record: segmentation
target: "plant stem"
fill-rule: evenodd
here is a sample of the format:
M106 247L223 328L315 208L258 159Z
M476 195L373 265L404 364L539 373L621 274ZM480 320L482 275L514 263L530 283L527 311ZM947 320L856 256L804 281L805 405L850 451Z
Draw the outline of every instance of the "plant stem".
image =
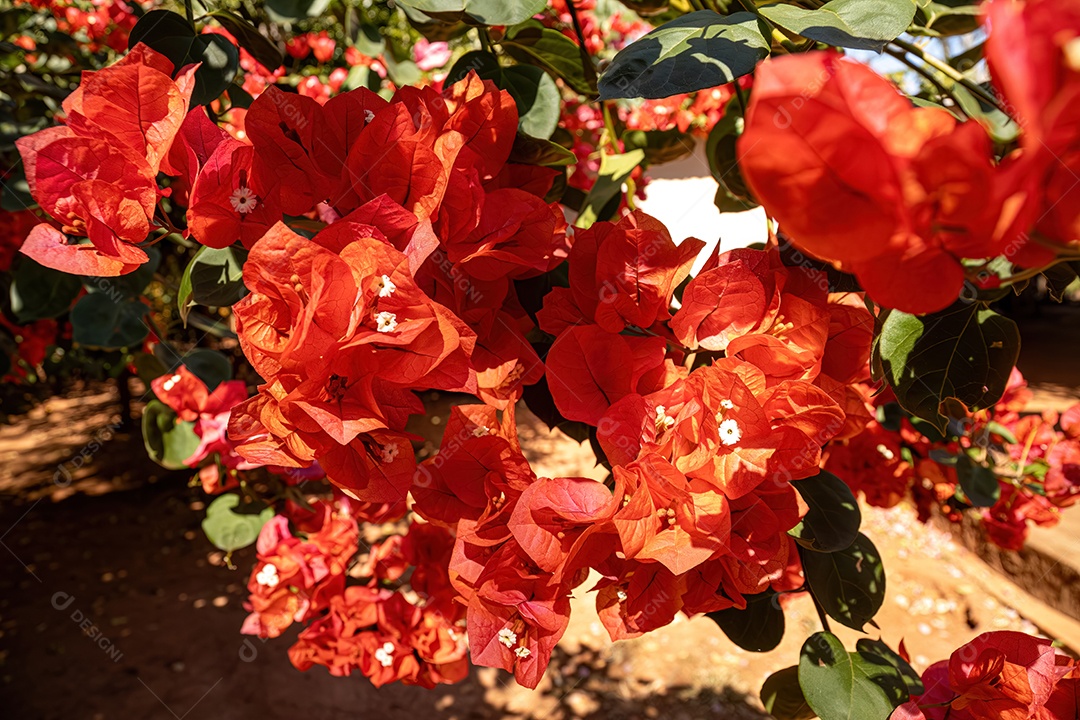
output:
M914 55L927 64L939 71L952 80L962 85L973 93L1004 113L1009 115L1001 106L996 97L977 84L965 77L961 72L914 44L897 38L891 42L906 52Z
M930 72L926 69L913 61L903 52L886 47L885 52L891 56L902 62L934 85L942 95L952 99L955 107L966 118L970 119L969 115L963 108L954 94Z
M592 65L592 61L588 53L585 38L575 4L575 0L566 0L566 5L571 16L572 24L579 43L579 52L585 79L595 77L595 69Z
M187 20L190 26L194 29L195 25L194 12L194 8L193 6L194 0L184 0L185 11Z

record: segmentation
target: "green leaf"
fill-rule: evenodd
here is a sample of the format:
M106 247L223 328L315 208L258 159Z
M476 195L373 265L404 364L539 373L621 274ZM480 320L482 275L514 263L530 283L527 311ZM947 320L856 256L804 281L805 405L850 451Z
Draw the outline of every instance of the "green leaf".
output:
M925 692L925 688L917 671L899 654L882 641L868 638L860 638L856 644L856 651L869 661L871 657L875 656L893 666L899 673L905 685L909 695L921 695Z
M240 496L230 493L221 496L214 500L207 509L206 517L202 523L203 530L210 542L220 549L229 552L248 546L256 541L263 525L274 517L274 511L272 507L261 504L253 506L240 506Z
M54 318L68 311L83 287L80 277L46 267L26 256L21 256L12 274L12 283L10 289L11 308L20 323L27 323L42 319Z
M861 631L866 623L872 619L883 603L885 592L885 575L880 555L872 542L860 532L853 543L846 549L830 553L808 551L800 547L800 555L810 591L828 615L846 626Z
M198 448L201 441L194 431L194 422L181 421L173 410L157 399L152 399L144 408L142 419L142 428L144 443L149 457L167 469L178 470L187 467L184 463Z
M807 703L799 684L798 671L798 666L793 666L777 671L768 677L761 688L760 697L765 709L777 720L811 720L817 716Z
M725 84L754 70L757 63L768 55L770 46L755 15L740 11L724 17L708 9L687 14L652 31L619 52L598 82L600 99L635 98L661 98Z
M421 82L423 78L423 71L421 71L416 63L409 59L399 60L393 57L393 52L386 52L383 56L388 75L391 81L400 87L408 85L415 85Z
M316 17L322 14L330 4L330 0L266 0L265 5L272 19L278 22L300 20L310 17Z
M1001 490L998 478L992 469L974 461L966 454L961 454L957 457L956 466L958 482L968 502L975 507L989 507L995 504L999 498Z
M538 67L522 65L502 69L502 88L508 91L517 105L519 116L519 131L533 137L545 139L550 137L558 125L561 102L560 94L553 78Z
M639 149L643 150L645 154L644 161L650 165L656 165L674 161L692 154L696 146L693 136L674 127L666 130L656 130L646 131L638 130L623 132L622 138L624 151Z
M744 119L737 98L733 98L728 104L721 119L710 132L706 144L706 155L712 175L720 186L716 204L720 207L719 200L730 201L731 208L720 210L741 212L756 207L758 204L745 182L738 164L737 143L744 129Z
M115 349L134 346L143 341L150 331L142 319L148 310L147 306L135 299L126 299L117 301L105 293L92 293L84 296L77 302L71 313L72 333L72 341L85 346L106 349Z
M239 49L223 36L215 34L200 35L193 43L189 51L190 62L202 63L195 73L196 84L191 100L191 106L206 105L220 97L233 81L239 69Z
M1014 434L1009 429L997 422L991 420L986 427L987 431L991 433L999 436L1007 443L1012 444L1016 444L1018 441Z
M801 546L813 551L830 553L848 548L857 538L861 521L861 512L852 491L843 481L831 473L823 470L816 476L796 481L792 483L809 507L808 513L790 533Z
M174 38L194 38L196 34L194 29L187 21L183 15L168 10L159 9L148 12L139 19L128 35L128 48L132 49L140 42L156 50L163 41ZM179 69L177 63L183 60L183 55L173 56L165 53L173 63L175 71Z
M433 17L449 20L459 19L463 16L483 25L515 25L528 19L540 12L547 6L546 0L397 0L398 4L420 11Z
M464 54L452 66L444 82L445 87L451 85L467 76L470 71L475 71L480 78L490 80L498 85L502 80L502 69L496 56L486 50L475 50Z
M185 354L180 362L184 365L204 383L211 393L220 383L232 379L232 365L228 357L222 353L217 351L203 348L197 348Z
M857 653L848 653L838 638L827 632L819 632L808 638L801 651L798 674L800 685L807 703L822 720L886 720L895 707L892 697L882 686L887 684L895 693L897 688L903 688L903 682L897 670L883 661L879 664L870 661Z
M922 317L892 310L884 321L875 349L885 378L893 389L901 406L913 415L925 419L944 433L949 419L941 412L943 403L958 401L972 409L987 408L1001 398L1019 353L1020 336L1015 323L978 303L966 303L961 301L942 311Z
M603 219L601 213L609 202L621 194L623 184L644 158L644 150L635 150L622 154L602 154L598 177L587 195L581 212L575 224L578 228L588 228L599 219Z
M912 0L831 0L818 9L808 10L792 5L779 4L760 7L761 14L774 24L787 31L829 45L880 52L886 43L896 38L906 30L914 17L916 7Z
M571 150L551 141L525 135L519 132L515 137L510 156L508 162L555 167L567 166L576 162L576 157Z
M777 594L771 590L761 594L746 597L747 605L745 609L730 608L705 614L717 624L730 640L743 649L754 652L765 652L776 648L782 640L785 629L784 613L779 604Z
M535 65L560 78L572 89L582 95L593 96L597 93L595 71L589 58L575 42L556 29L544 27L539 21L530 19L519 25L507 29L506 34L498 44L505 52L519 62Z
M219 10L209 14L224 28L235 37L240 46L247 50L256 61L271 71L275 70L283 64L283 55L276 45L260 32L250 23L237 15L224 10Z
M246 295L248 291L243 283L242 272L247 253L246 249L234 245L225 248L217 249L204 246L195 254L182 275L177 300L180 315L185 324L191 308L198 304L215 307L225 307L233 305Z

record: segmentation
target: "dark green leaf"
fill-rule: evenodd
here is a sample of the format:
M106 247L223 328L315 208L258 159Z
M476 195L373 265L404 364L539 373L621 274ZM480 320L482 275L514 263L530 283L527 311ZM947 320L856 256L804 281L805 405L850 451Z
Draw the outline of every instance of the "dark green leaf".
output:
M932 423L943 433L949 420L941 411L942 403L954 399L973 409L985 408L1000 400L1019 352L1020 336L1015 323L978 303L959 302L945 310L925 316L917 316L893 310L884 321L875 349L885 377L901 405L909 412Z
M434 17L450 16L446 19L451 19L458 16L466 16L477 23L485 25L513 25L523 22L546 8L546 0L397 0L398 4L412 8Z
M499 44L505 52L519 62L533 64L564 80L568 86L580 94L591 96L596 94L596 77L591 60L574 41L556 29L544 27L540 22L530 19L519 25L507 29L506 34Z
M603 210L609 202L621 194L623 185L633 171L644 160L644 150L635 150L622 154L602 154L598 177L586 197L585 203L575 225L580 228L588 228L600 218Z
M186 268L182 276L177 301L180 314L185 323L191 307L198 304L216 307L231 306L247 294L247 288L243 285L242 270L248 252L243 248L235 245L219 249L203 247L198 251Z
M926 691L919 675L905 659L882 641L868 638L860 638L856 644L856 651L869 662L871 656L875 656L893 666L900 674L909 695L921 695Z
M191 100L191 107L209 104L218 98L229 86L237 74L239 67L239 49L223 36L215 34L205 34L198 37L191 45L189 52L190 61L202 63L195 73L196 84Z
M760 7L761 14L776 25L792 33L830 45L859 49L881 51L885 44L902 34L911 23L916 7L912 0L831 0L818 9L810 10L792 5L779 4Z
M896 669L884 662L880 664L870 662L857 653L848 653L838 638L827 632L819 632L809 638L802 647L798 673L800 685L807 703L822 720L887 720L896 705L882 686L891 673L892 688L903 687L903 682Z
M646 131L638 130L624 132L622 136L624 151L639 149L645 152L645 162L651 165L656 165L674 161L692 154L696 146L693 136L674 127L666 130L658 130Z
M783 637L785 629L784 613L778 602L778 595L771 590L764 593L747 597L747 607L742 610L733 608L707 613L706 616L713 620L734 643L743 649L754 652L766 652L778 646Z
M68 311L82 288L81 278L43 266L26 256L21 256L12 274L12 283L10 289L11 308L20 323L27 323L42 319L54 318Z
M330 4L330 0L266 0L265 6L270 12L271 18L278 21L287 21L300 20L310 17L316 17L322 14Z
M220 383L232 378L232 365L227 356L220 352L202 348L196 348L185 355L180 361L191 372L206 384L207 388L212 392Z
M257 508L241 508L239 495L230 493L221 496L214 500L207 509L206 517L201 525L209 541L220 549L229 552L248 546L255 542L264 524L274 517L273 508L265 505Z
M176 470L186 468L184 461L196 451L202 440L194 432L194 423L179 420L175 412L157 399L152 399L144 408L142 419L142 428L144 443L150 458L167 469Z
M498 85L502 80L502 69L496 56L489 52L482 50L475 50L464 54L457 60L451 68L444 83L447 86L454 84L468 75L469 71L475 71L480 78L490 80Z
M92 293L84 296L76 304L71 313L72 338L75 342L85 346L107 349L115 349L137 345L147 336L149 329L142 319L148 310L147 306L135 299L115 300L105 293Z
M240 46L249 52L254 59L272 72L282 65L283 55L277 46L247 21L236 15L224 10L220 10L210 13L212 17L235 37Z
M828 615L846 626L861 631L881 607L885 593L885 575L880 555L871 541L860 532L855 541L846 549L831 553L814 552L800 548L800 555L809 589Z
M737 12L725 17L707 9L687 14L652 31L619 52L598 82L601 99L634 98L661 98L725 84L754 70L757 63L768 55L770 45L763 34L756 16L747 12Z
M551 141L532 137L519 133L515 137L509 161L514 163L538 165L555 167L573 164L577 160L572 151Z
M502 88L508 91L517 105L519 116L519 130L529 136L545 139L551 136L558 124L561 102L560 94L553 78L538 67L523 65L504 68L502 72Z
M132 29L128 37L128 49L134 48L140 42L160 52L159 47L162 41L175 38L185 38L192 39L197 36L194 28L189 24L183 15L167 10L157 9L144 14ZM185 58L183 53L175 57L165 53L173 63L175 71L181 68L178 64Z
M799 684L798 671L798 666L793 666L777 671L768 677L761 688L760 697L765 709L777 720L811 720L817 716L807 703Z
M817 476L795 481L792 484L810 508L801 522L790 532L803 547L814 551L830 553L850 547L858 535L861 519L861 512L852 491L843 481L831 473L821 470Z
M995 504L1000 496L1001 490L999 481L992 469L974 461L966 454L961 454L957 457L956 466L958 482L968 502L975 507L989 507Z

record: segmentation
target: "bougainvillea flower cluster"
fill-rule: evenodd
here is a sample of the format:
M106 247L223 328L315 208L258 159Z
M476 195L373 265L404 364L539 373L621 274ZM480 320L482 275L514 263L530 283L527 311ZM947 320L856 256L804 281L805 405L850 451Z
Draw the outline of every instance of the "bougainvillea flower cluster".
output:
M1078 241L1077 196L1070 193L1075 177L1075 99L1080 89L1073 44L1080 33L1080 15L1067 3L1045 0L1027 3L996 0L985 5L990 31L985 54L1001 97L1023 129L1020 147L997 162L986 129L976 120L961 121L942 107L914 107L892 84L866 67L831 51L793 55L766 61L758 71L740 145L740 167L754 193L799 247L854 274L871 298L887 306L916 314L941 310L956 300L969 274L977 286L987 283L963 260L985 260L1001 254L1020 265L1038 268Z

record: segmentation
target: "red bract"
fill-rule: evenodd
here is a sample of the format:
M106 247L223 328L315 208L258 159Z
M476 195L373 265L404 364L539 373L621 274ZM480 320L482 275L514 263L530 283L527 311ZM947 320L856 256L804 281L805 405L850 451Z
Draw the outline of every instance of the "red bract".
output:
M17 140L31 192L42 208L62 225L63 234L47 225L37 227L22 251L48 267L77 274L113 276L131 272L148 258L136 245L146 239L152 228L158 193L156 176L184 119L194 84L194 66L182 71L175 82L172 78L173 67L165 57L140 44L120 61L100 71L84 74L82 85L64 101L67 125L44 130ZM70 244L65 235L89 237L90 245Z
M1054 720L1075 717L1078 709L1075 684L1076 666L1071 658L1056 653L1050 641L1011 631L986 632L955 651L948 661L939 662L927 669L922 679L927 691L901 706L890 716L894 720L940 720L956 718L964 720Z
M757 74L745 132L740 140L740 166L755 194L800 248L854 272L870 296L888 306L915 313L938 311L956 300L965 278L959 259L992 257L1022 229L1013 222L1025 196L995 172L986 131L975 122L959 123L944 109L913 107L891 84L866 67L833 53L821 52L779 58L763 63Z
M231 409L247 399L247 392L244 382L236 380L223 381L211 393L203 382L182 364L176 372L162 376L151 382L154 394L177 414L180 420L194 423L193 430L201 439L200 445L183 464L193 468L213 453L219 454L221 462L228 468L249 469L254 466L246 462L237 454L226 434Z

